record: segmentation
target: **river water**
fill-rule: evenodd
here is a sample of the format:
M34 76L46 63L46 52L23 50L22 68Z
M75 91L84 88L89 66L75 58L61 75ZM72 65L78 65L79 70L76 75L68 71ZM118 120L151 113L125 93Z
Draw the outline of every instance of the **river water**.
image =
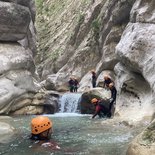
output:
M35 116L28 116L14 117L11 123L16 129L17 133L16 134L9 143L4 144L0 144L0 155L4 154L5 155L125 155L126 150L128 145L134 137L136 135L142 131L145 127L148 122L145 122L138 124L134 127L128 127L118 121L111 121L111 123L108 123L109 120L103 119L90 119L90 116L86 115L62 113L63 114L59 113L54 115L47 115L53 122L53 126L54 132L52 136L52 141L58 144L61 150L54 150L44 147L40 147L40 145L33 142L29 140L30 130L30 121Z

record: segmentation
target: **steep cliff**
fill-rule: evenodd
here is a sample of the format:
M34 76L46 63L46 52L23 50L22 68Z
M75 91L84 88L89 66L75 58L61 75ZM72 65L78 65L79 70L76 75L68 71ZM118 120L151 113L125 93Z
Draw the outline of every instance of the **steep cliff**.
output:
M95 69L97 73L99 82L103 79L103 75L108 73L114 78L118 92L117 105L117 111L123 118L135 120L139 120L146 116L151 116L154 112L154 63L154 30L154 0L112 0L73 1L38 1L38 16L37 20L39 40L39 48L37 60L39 64L38 71L40 76L43 81L42 84L48 89L63 91L68 90L67 83L69 76L76 76L80 81L80 86L79 91L83 91L91 88L91 80L90 70Z
M0 0L0 12L1 16L0 21L0 76L0 114L7 114L14 113L21 114L34 113L34 114L43 112L43 107L39 106L43 103L44 99L43 97L38 97L38 89L35 84L33 78L35 74L35 66L33 56L35 55L36 51L35 28L34 29L35 13L35 4L33 0Z

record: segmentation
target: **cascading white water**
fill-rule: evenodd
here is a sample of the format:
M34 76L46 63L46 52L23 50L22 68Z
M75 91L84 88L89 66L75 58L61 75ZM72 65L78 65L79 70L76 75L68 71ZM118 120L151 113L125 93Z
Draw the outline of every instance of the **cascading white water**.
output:
M61 97L60 102L60 111L58 112L63 113L65 112L66 113L75 113L77 110L78 106L78 102L81 96L81 94L77 93L66 93Z

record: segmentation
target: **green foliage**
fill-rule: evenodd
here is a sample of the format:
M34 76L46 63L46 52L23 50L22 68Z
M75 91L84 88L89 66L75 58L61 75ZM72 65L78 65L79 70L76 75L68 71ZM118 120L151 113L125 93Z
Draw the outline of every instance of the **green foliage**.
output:
M83 23L85 16L85 15L80 13L78 19L78 21L81 25Z
M142 139L148 143L149 144L150 143L154 143L155 141L155 135L154 131L149 130L147 129L143 134Z
M98 19L95 19L92 23L92 25L91 26L94 34L94 38L97 44L98 42L99 37L100 25L101 25Z
M50 54L50 59L54 62L58 59L62 51L60 48L58 49L57 49Z
M97 33L99 32L100 27L100 23L98 19L95 19L92 23L92 27L94 32Z
M37 8L38 9L40 9L38 11L40 12L43 8L43 4L44 0L35 0L35 1Z

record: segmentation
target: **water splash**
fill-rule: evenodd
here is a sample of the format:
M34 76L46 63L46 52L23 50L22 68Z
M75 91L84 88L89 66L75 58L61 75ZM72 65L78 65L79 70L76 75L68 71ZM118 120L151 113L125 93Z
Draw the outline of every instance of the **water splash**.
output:
M60 102L60 113L65 113L63 112L69 113L73 113L77 112L78 105L80 97L81 97L81 94L77 93L66 93L61 97Z

